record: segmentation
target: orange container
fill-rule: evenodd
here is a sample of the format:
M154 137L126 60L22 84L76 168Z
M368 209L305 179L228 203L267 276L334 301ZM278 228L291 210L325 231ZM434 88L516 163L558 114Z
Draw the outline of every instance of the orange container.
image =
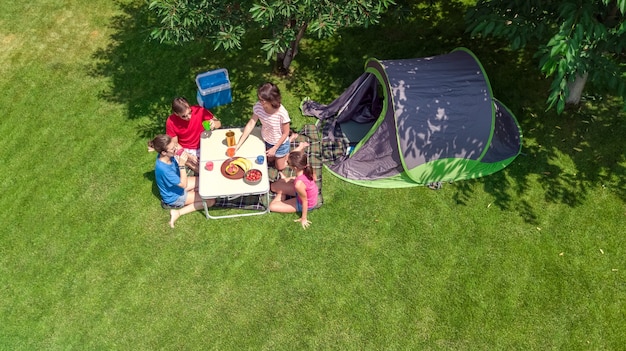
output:
M226 143L228 147L236 146L234 145L236 144L235 137L235 133L232 131L228 131L226 134Z

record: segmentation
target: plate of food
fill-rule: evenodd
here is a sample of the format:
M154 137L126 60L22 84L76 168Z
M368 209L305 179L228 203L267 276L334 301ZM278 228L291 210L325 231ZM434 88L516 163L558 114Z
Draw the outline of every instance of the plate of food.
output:
M245 173L250 169L252 165L251 161L244 158L238 157L233 157L224 161L221 166L221 172L226 178L233 179L240 179L244 178Z
M256 169L252 168L254 169L249 169L244 175L244 182L251 185L255 185L261 182L262 177L262 173L260 170Z

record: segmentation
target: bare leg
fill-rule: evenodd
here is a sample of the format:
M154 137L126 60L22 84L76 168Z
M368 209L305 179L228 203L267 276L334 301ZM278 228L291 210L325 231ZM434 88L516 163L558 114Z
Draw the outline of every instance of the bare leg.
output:
M276 158L275 161L275 167L278 171L280 176L280 178L286 178L286 177L283 172L287 165L287 155L284 156L279 158Z
M186 190L190 192L195 191L197 191L198 183L198 178L195 176L189 176L187 179L187 185Z
M275 193L279 194L283 194L293 196L295 196L295 188L293 179L289 180L281 179L272 183L270 187L270 190Z
M189 155L188 159L185 165L186 166L192 170L195 174L198 174L199 172L199 166L198 159L197 157L193 155Z
M194 202L194 203L187 205L180 209L176 210L170 210L170 221L169 223L171 228L174 228L174 225L176 221L180 216L196 211L202 210L203 208L202 202L201 201L198 203Z
M275 166L278 171L279 175L279 179L283 179L287 178L283 171L285 170L287 163L288 154L287 156L277 159L276 160ZM310 144L307 142L301 142L297 147L292 150L293 151L302 151L307 148Z
M187 197L186 204L183 208L179 209L174 209L170 210L170 221L169 223L171 228L174 228L175 223L180 216L196 211L200 211L204 209L204 206L202 200L197 192L189 192ZM208 208L215 204L215 199L206 200Z
M269 207L271 212L289 213L293 213L296 212L296 198L292 198L285 201L283 201L279 200L279 196L271 202Z
M289 141L290 143L294 141L299 135L300 134L293 132L295 133L292 133L289 137Z
M181 216L181 214L179 210L172 209L171 211L170 209L170 219L169 224L171 228L174 228L174 224L177 219Z
M300 142L297 147L293 150L291 151L302 151L311 144L307 143L309 142Z

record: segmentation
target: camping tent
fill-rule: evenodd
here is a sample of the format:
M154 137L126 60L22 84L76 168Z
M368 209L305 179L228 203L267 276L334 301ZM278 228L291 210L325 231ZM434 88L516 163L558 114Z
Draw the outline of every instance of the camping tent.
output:
M493 97L489 82L481 64L472 52L464 48L459 48L447 54L422 58L398 60L381 60L371 59L366 62L365 71L346 91L330 104L326 105L306 99L301 106L304 115L317 117L320 121L323 141L338 144L340 152L325 160L325 166L335 175L347 181L369 187L391 188L424 185L433 182L462 180L485 176L501 170L513 161L521 151L521 130L513 114L500 102Z

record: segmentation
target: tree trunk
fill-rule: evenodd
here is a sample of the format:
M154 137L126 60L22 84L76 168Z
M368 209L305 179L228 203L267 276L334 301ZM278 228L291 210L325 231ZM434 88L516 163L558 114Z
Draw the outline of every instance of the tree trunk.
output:
M585 75L580 76L579 74L573 82L569 82L568 85L569 94L566 100L566 104L571 105L578 105L588 77L588 73L583 74Z
M290 66L298 51L299 44L305 33L308 25L307 23L304 23L299 29L298 33L295 39L290 44L290 46L285 53L278 53L276 60L276 67L279 75L285 75L289 74L289 70Z

